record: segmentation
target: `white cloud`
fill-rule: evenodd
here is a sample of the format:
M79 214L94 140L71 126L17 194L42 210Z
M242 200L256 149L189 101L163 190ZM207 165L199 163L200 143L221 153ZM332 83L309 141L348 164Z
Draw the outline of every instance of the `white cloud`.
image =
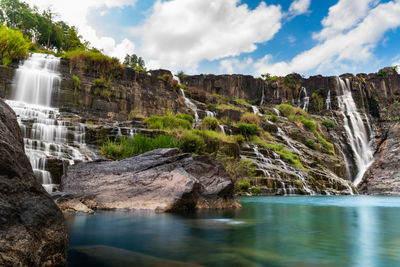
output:
M350 62L354 67L354 64L367 63L373 56L373 50L386 31L400 27L400 0L397 0L379 5L367 12L362 19L353 20L353 25L349 22L336 21L340 25L334 25L335 22L327 23L325 28L320 32L322 33L326 28L335 29L328 34L319 35L323 41L309 50L298 55L288 62L283 61L274 63L271 55L267 55L255 63L255 69L258 74L267 72L275 74L284 75L293 72L298 72L302 73L313 70L320 71L327 71L336 72ZM341 5L342 2L347 2L347 0L340 0L337 5ZM332 21L329 16L323 21ZM335 16L332 12L330 15Z
M239 59L235 58L221 60L219 70L224 73L229 74L237 73L245 71L246 69L250 69L253 63L253 59L249 57L241 61Z
M308 8L310 7L311 1L312 0L294 0L290 6L289 9L289 15L293 17L294 16L300 15L309 12Z
M134 6L137 0L58 0L23 0L32 6L37 6L41 9L45 9L49 8L58 15L60 20L64 20L69 24L77 27L80 34L96 48L103 49L105 54L112 56L117 56L121 59L120 55L124 55L128 53L133 53L135 47L133 43L127 39L124 39L121 43L117 44L113 38L105 36L99 36L94 29L89 23L87 19L88 14L91 9L104 7L109 8L116 8L114 7L122 8L126 6Z
M211 0L207 1L189 0L175 0L164 2L158 0L153 7L153 12L147 19L142 27L132 29L132 33L141 37L142 43L140 54L146 59L148 67L152 68L161 67L176 70L183 69L190 72L196 72L199 63L203 60L215 60L239 55L246 52L252 52L257 48L256 44L265 42L273 38L281 27L282 12L280 6L267 5L263 1L255 10L250 10L246 4L240 4L240 0Z

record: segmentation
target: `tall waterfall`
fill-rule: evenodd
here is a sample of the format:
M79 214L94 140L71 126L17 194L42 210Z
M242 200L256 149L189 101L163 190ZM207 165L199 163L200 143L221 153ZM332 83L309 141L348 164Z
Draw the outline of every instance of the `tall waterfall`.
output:
M181 89L181 93L184 99L186 106L192 110L194 112L195 116L195 122L199 122L200 121L199 116L197 111L198 109L196 105L188 98L185 95L185 93L183 89Z
M373 152L369 144L369 137L363 121L357 108L352 96L350 87L350 83L348 79L344 80L338 77L337 76L338 102L339 107L344 119L344 126L352 151L353 151L358 172L353 182L357 186L361 181L364 174L372 163L373 161ZM366 124L369 124L368 119ZM369 129L370 125L368 125Z
M307 112L308 111L308 107L310 98L307 94L307 91L305 87L301 87L299 94L298 103L298 107L300 107L305 111Z
M6 100L6 103L15 111L24 139L25 151L29 159L36 177L48 192L52 192L54 187L51 175L48 169L48 159L52 158L66 164L72 164L76 161L89 160L95 155L85 148L85 128L82 124L65 121L58 119L61 115L58 109L50 107L53 92L59 89L61 79L58 71L60 60L52 55L36 54L32 54L29 59L25 60L16 71L13 83L13 96L14 100Z

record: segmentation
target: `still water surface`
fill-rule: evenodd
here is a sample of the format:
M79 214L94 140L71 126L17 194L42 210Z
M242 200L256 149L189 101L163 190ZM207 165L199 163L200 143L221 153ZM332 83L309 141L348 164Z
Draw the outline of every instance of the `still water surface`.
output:
M93 215L72 215L67 217L70 242L68 261L69 266L244 266L360 266L364 267L375 266L400 266L400 198L395 197L344 196L340 197L263 197L241 198L242 209L232 212L224 212L202 213L187 215L156 214L152 212L100 212ZM187 264L178 265L183 262Z

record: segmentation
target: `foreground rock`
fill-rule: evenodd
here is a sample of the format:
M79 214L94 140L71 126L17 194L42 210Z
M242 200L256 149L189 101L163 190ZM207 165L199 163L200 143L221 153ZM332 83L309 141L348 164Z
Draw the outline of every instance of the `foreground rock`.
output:
M0 266L61 266L66 265L67 237L63 215L51 198L35 178L29 161L24 152L23 141L15 114L4 102L0 100L0 225Z
M400 195L400 171L399 173L400 165L400 123L397 123L392 126L388 133L386 140L381 144L376 155L374 162L365 174L362 183L359 185L360 193L366 194L383 195Z
M82 163L69 167L62 181L62 189L65 194L73 197L64 197L57 200L60 207L65 211L73 211L76 206L76 199L78 199L90 209L121 209L136 210L136 209L169 211L173 212L190 211L201 209L216 209L235 208L240 206L234 198L234 186L229 175L221 164L217 163L215 159L209 156L201 156L193 157L189 154L180 154L178 149L160 149L120 161L102 161ZM74 207L68 207L70 202Z

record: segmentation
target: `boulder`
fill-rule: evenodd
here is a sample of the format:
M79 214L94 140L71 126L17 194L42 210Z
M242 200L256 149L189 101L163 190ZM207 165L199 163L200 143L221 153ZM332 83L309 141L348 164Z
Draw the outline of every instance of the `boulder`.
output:
M22 135L15 114L10 107L0 100L0 226L0 266L66 266L67 236L63 215L52 199L35 179L29 160L25 154Z
M222 165L210 156L193 156L189 154L180 154L178 149L160 149L119 161L100 161L81 163L68 167L67 171L62 180L61 186L64 193L72 195L91 209L157 210L174 212L191 211L201 209L216 209L235 208L240 206L234 197L234 186L230 177ZM67 211L64 200L63 209Z
M360 193L376 195L400 195L400 175L399 171L400 167L400 123L398 122L393 125L389 131L386 139L380 145L376 154L374 162L365 174L362 181L359 186Z

